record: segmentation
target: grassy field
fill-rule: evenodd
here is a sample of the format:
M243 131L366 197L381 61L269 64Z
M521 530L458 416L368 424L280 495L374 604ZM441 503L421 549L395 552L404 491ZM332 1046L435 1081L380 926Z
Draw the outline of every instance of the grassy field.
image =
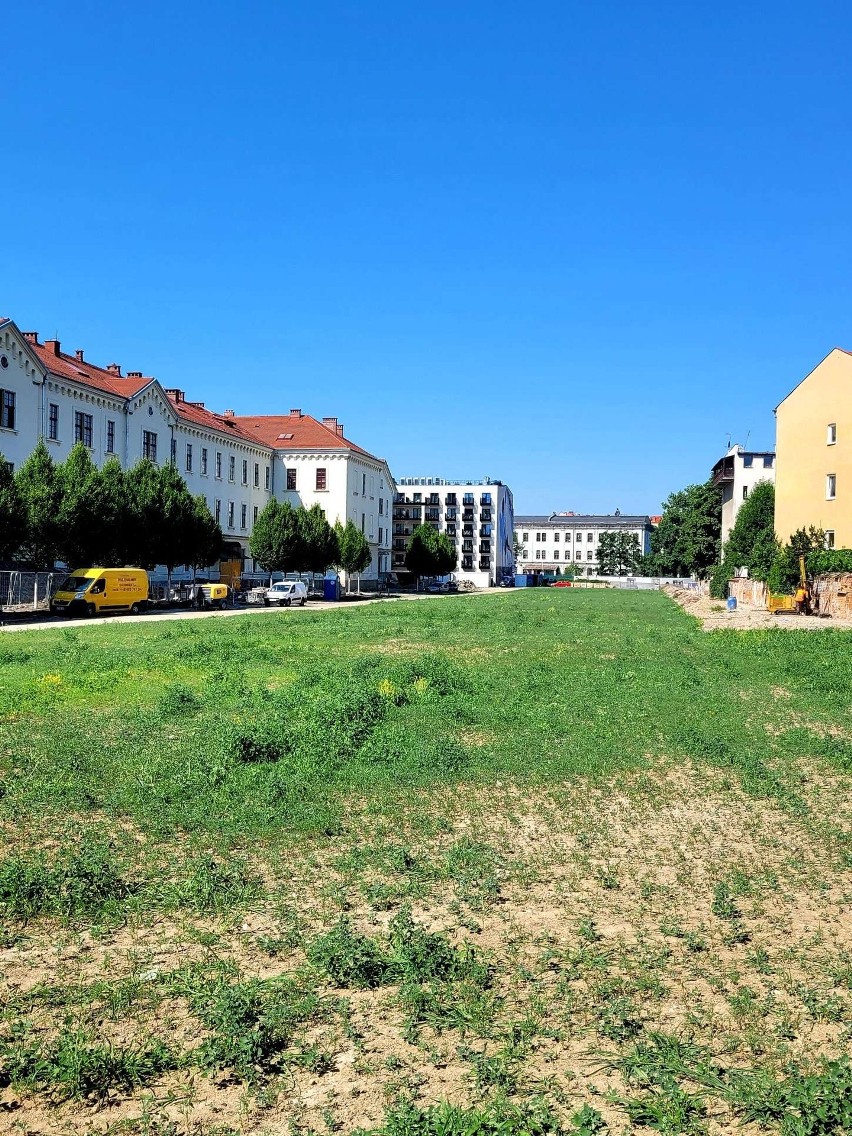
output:
M658 1132L829 1134L852 1131L852 843L851 632L704 632L663 595L549 590L210 620L63 628L0 638L0 1132L178 1134L382 1132L394 1136Z

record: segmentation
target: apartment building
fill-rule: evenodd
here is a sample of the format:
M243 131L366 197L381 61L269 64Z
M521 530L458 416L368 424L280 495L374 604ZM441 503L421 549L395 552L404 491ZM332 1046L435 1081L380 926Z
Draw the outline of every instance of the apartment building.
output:
M641 554L650 553L650 537L653 527L649 516L607 515L587 515L570 512L562 512L546 515L524 515L515 518L515 535L521 550L517 566L521 572L552 571L572 569L575 575L597 576L598 572L598 548L601 535L606 532L628 532L636 536Z
M775 527L778 538L785 543L795 531L812 525L824 529L827 547L852 548L852 369L852 353L836 347L776 406L776 474Z
M722 490L722 525L721 536L722 546L727 541L735 522L738 511L755 485L764 481L775 482L775 455L773 451L748 451L738 445L734 445L714 465L711 472L711 481Z
M124 372L117 362L101 367L86 360L84 351L63 352L59 340L40 340L37 332L21 332L11 320L0 320L0 453L17 468L43 437L57 463L63 461L77 441L86 445L97 465L115 457L126 469L145 457L156 463L172 462L185 479L191 494L202 494L221 527L231 555L241 555L250 571L254 566L247 549L254 521L272 497L306 507L319 502L330 522L353 520L367 535L374 558L362 577L368 584L390 569L390 509L395 487L387 464L347 439L336 418L315 419L296 408L286 415L238 416L230 409L220 414L140 371Z
M458 581L466 580L478 587L492 586L513 572L512 534L514 525L513 497L510 488L502 482L490 479L453 481L436 477L403 477L398 480L393 512L392 570L402 582L406 579L405 552L411 533L419 524L426 523L447 534L455 544L458 556L458 567L454 575Z

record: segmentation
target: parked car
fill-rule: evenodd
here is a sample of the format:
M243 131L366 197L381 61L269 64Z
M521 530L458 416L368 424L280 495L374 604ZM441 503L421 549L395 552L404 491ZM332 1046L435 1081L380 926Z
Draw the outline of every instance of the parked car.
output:
M272 585L266 592L264 600L265 607L274 604L290 607L294 601L301 606L305 606L307 599L307 587L303 581L280 581Z

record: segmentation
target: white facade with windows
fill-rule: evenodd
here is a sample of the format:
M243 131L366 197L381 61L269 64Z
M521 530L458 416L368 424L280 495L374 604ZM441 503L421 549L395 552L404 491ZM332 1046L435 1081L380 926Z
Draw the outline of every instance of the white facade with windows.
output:
M552 572L559 570L563 575L569 568L575 575L598 576L598 548L601 535L607 532L625 532L636 536L641 555L650 552L650 538L653 527L649 516L627 515L585 515L565 512L546 515L515 517L515 535L522 551L518 561L519 572Z
M285 416L237 417L231 410L218 415L176 388L165 388L155 379L132 371L124 376L118 363L99 368L85 360L83 352L64 353L58 340L40 341L36 332L22 333L11 320L0 320L0 454L17 469L43 437L55 461L63 462L76 442L84 442L97 466L114 457L127 469L145 456L158 464L173 462L193 495L201 494L222 528L225 540L239 546L251 569L248 542L255 519L273 496L309 507L319 502L330 522L351 520L364 531L373 551L373 563L362 576L367 582L390 570L390 511L395 487L387 464L346 439L335 419L317 420L296 410Z
M512 535L514 524L513 496L509 487L502 482L488 479L473 481L454 481L438 478L403 477L398 480L393 515L393 570L399 578L405 576L405 551L411 534L418 524L427 523L450 536L456 547L459 565L453 574L458 581L467 580L479 588L497 584L501 578L513 573Z
M722 511L721 542L724 547L736 520L737 513L755 485L762 481L775 482L775 454L771 451L748 451L736 444L712 467L711 480L722 491Z

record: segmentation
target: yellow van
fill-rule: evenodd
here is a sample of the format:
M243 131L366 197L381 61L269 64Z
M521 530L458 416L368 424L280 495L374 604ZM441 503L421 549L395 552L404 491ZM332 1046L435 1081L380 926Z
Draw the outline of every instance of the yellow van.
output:
M148 607L149 583L146 570L136 568L124 567L120 568L86 568L74 570L62 584L51 600L50 609L53 613L71 615L84 615L109 614L126 611L136 614Z

